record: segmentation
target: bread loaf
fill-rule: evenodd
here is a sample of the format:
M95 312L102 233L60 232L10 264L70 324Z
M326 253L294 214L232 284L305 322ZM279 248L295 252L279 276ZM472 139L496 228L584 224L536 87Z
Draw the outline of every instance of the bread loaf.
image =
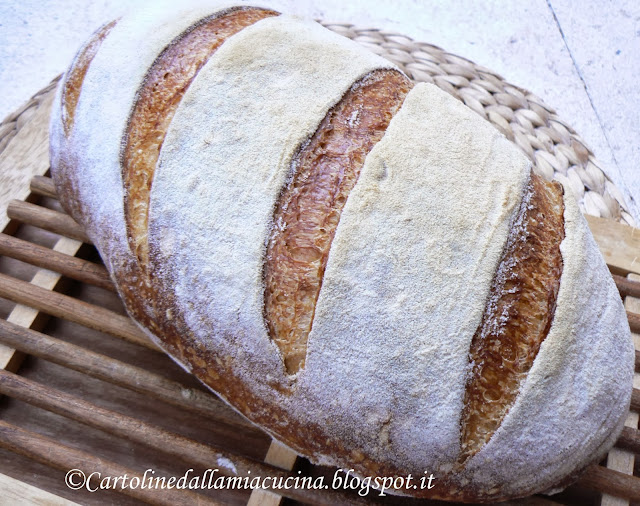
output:
M242 6L137 12L102 27L81 49L60 84L51 121L51 167L64 208L84 227L100 252L130 314L156 343L242 414L312 462L354 469L361 476L434 476L432 487L396 491L404 494L464 501L490 501L518 497L567 485L584 467L602 457L618 436L629 408L634 352L623 306L606 266L570 192L535 175L524 155L482 118L433 85L414 84L392 64L312 22L265 9Z

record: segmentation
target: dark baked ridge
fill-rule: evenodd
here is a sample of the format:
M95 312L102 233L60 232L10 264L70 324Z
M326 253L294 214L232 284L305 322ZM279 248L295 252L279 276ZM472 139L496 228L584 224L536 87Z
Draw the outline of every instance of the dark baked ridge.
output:
M155 168L166 133L183 96L198 72L216 50L231 36L248 26L266 17L279 15L273 11L248 7L239 7L204 19L188 29L163 51L151 67L138 94L129 122L122 155L125 217L129 244L142 269L146 270L149 255L147 238L149 198Z
M65 135L68 136L73 125L76 107L79 99L82 84L91 63L104 39L116 24L118 20L114 20L98 29L91 37L88 42L80 51L76 57L65 79L62 89L61 97L62 107L62 121Z
M470 353L472 372L466 388L465 403L461 419L462 429L460 463L475 455L493 435L516 398L521 384L526 377L552 324L563 265L560 244L564 238L564 210L562 186L547 182L533 173L492 284L483 319L473 338Z
M308 335L312 326L316 302L319 294L332 240L348 195L356 183L367 154L383 136L392 117L399 109L412 84L406 76L395 70L377 70L358 81L328 113L311 139L294 158L292 165L294 173L293 178L280 195L273 217L274 229L268 245L264 270L265 288L265 314L271 338L276 342L283 356L286 372L294 374L304 367Z

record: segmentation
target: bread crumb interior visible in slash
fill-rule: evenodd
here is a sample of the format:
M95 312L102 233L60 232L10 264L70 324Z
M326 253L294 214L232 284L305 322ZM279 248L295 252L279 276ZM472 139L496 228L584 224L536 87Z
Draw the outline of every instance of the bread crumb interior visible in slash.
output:
M268 244L264 269L265 289L265 314L270 335L281 351L287 373L294 374L304 367L308 336L312 326L315 309L332 241L344 206L351 190L356 183L367 154L383 136L393 116L399 109L412 85L407 77L395 70L377 70L355 83L336 106L330 110L311 139L294 158L292 164L293 178L280 195L273 218L274 230Z
M91 63L104 39L116 24L119 20L114 20L98 29L89 40L87 44L82 48L76 57L64 81L61 96L62 108L62 119L65 135L69 135L74 122L75 111L77 106L83 81Z
M232 35L262 19L279 14L274 11L248 7L241 7L219 13L194 25L164 50L151 67L138 94L129 122L122 157L125 192L125 216L129 245L144 272L148 263L149 250L147 238L149 197L156 165L166 133L183 96L198 72L218 48Z
M486 444L498 428L516 398L521 384L525 379L552 324L563 266L560 244L564 238L564 217L563 190L559 184L547 182L533 173L490 290L489 298L482 321L473 338L470 351L471 375L466 387L464 408L461 420L462 430L460 463L464 463Z

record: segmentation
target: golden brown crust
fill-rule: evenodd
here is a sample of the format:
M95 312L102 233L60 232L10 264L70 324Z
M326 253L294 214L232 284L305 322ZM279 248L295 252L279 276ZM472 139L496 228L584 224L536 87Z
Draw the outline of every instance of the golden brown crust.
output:
M75 118L75 114L83 83L90 66L100 46L109 33L118 22L117 19L104 25L94 33L84 47L80 50L66 74L60 88L60 115L61 131L59 142L66 144L71 134ZM61 199L61 203L66 212L80 223L86 225L83 218L86 216L85 205L79 195L76 178L66 176L71 174L76 163L74 150L65 149L53 149L50 156L52 172L60 194L69 197Z
M472 371L465 394L465 405L462 415L461 464L475 454L491 437L502 421L518 393L521 384L530 369L542 343L549 331L553 319L563 266L560 244L564 238L564 209L562 188L559 184L546 182L539 176L532 174L520 211L491 287L489 298L483 319L473 338L470 353Z
M149 197L155 168L167 130L185 92L201 68L226 39L248 26L264 18L277 15L274 11L252 8L238 8L204 20L185 32L158 57L150 69L140 90L128 126L125 145L122 156L123 178L125 189L125 216L129 243L142 268L146 269L148 258L147 232Z
M83 81L91 63L104 39L116 24L118 20L114 20L97 30L76 57L65 79L62 89L61 99L62 105L62 118L65 136L68 136L73 125L75 112Z
M292 163L295 173L292 180L282 192L274 213L274 230L268 245L264 270L265 286L265 313L270 335L281 351L287 373L294 374L304 367L308 337L311 327L331 244L342 210L350 192L356 183L367 154L382 137L391 119L401 106L412 85L407 77L395 70L377 70L355 83L336 106L330 110L311 139L294 158Z

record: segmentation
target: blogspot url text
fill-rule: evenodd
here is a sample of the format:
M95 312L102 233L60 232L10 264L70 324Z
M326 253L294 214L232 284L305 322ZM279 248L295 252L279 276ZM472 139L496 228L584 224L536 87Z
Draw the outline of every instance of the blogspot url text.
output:
M281 476L251 476L250 472L245 476L232 476L221 474L218 468L205 470L203 474L195 474L194 469L188 469L182 476L160 476L152 469L147 469L143 475L131 475L109 476L96 471L88 473L79 469L70 469L65 476L65 482L68 488L75 490L85 489L92 493L102 490L150 489L165 490L175 489L194 490L220 490L225 489L248 490L261 489L275 491L293 489L300 489L357 491L360 496L365 496L372 492L384 497L389 491L406 492L412 490L432 489L435 485L434 475L426 472L422 475L359 477L354 474L354 469L337 469L332 477L322 476L315 477L299 475Z

